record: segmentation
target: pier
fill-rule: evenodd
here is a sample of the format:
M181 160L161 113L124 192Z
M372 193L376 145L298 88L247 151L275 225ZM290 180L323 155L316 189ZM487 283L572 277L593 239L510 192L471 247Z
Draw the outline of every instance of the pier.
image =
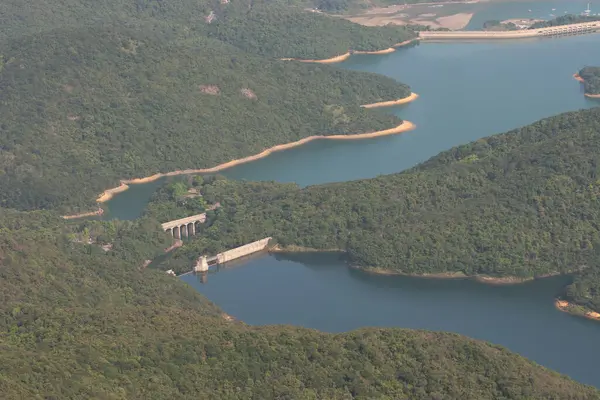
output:
M525 29L513 31L424 31L419 33L419 38L424 41L468 40L477 40L514 39L563 36L570 35L576 35L588 33L592 33L600 31L600 21L589 22L536 29Z

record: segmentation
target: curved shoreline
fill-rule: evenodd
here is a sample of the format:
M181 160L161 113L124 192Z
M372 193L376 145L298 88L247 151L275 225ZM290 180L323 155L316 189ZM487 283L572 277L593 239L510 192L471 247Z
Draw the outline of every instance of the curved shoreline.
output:
M388 107L405 104L412 102L419 98L419 94L412 92L409 96L396 100L379 102L362 105L360 106L363 108L369 109L373 108Z
M494 277L486 275L467 275L462 272L446 272L417 274L409 273L377 267L365 267L348 264L349 268L376 275L391 276L403 276L427 279L456 279L473 280L479 283L490 285L515 285L530 282L539 279L547 278L568 273L550 273L533 277L527 277L525 278L513 276L501 277ZM275 253L306 253L310 252L317 253L327 253L334 252L345 253L346 251L342 249L317 249L295 245L291 245L283 247L277 245L268 251Z
M348 59L351 55L355 54L376 55L380 55L392 53L396 51L399 48L407 46L415 42L417 42L421 39L417 38L406 40L391 46L391 47L382 50L368 51L361 51L359 50L351 51L326 59L310 59L288 58L281 58L280 61L298 61L300 62L311 63L330 64L342 62Z
M586 318L592 320L596 321L600 321L600 313L584 308L586 307L576 305L565 300L555 299L555 306L558 310L572 315ZM581 308L581 311L578 311L577 308Z
M158 173L147 177L122 180L119 186L104 191L96 200L99 203L103 203L113 198L114 195L128 190L130 184L135 184L148 183L164 177L202 173L212 173L219 172L232 167L267 157L272 153L294 148L315 140L361 140L403 133L415 129L416 125L409 121L404 120L401 124L393 128L377 131L365 133L348 135L316 135L304 138L297 141L273 146L257 154L229 161L210 168L178 170L165 173ZM83 214L63 216L64 219L74 219Z
M104 211L102 208L98 208L98 210L90 212L83 213L65 216L62 216L62 218L67 220L74 219L89 217L102 215Z
M394 275L430 279L456 279L473 280L479 283L490 285L516 285L525 283L540 279L561 275L561 273L553 273L532 277L527 277L525 278L513 276L499 277L494 277L486 275L467 275L462 272L451 272L431 273L417 274L405 273L398 271L375 267L371 267L349 266L352 268L368 273L378 275L385 275L390 276Z
M595 99L600 99L600 94L596 94L584 93L584 96L588 98ZM585 80L577 73L575 73L572 77L581 83L585 83Z

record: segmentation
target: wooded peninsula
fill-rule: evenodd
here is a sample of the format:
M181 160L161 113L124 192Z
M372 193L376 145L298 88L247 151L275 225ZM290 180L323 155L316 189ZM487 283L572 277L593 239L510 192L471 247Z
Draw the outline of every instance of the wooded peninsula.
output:
M367 270L415 275L436 275L488 277L488 282L512 282L559 274L576 273L577 281L565 291L567 299L600 313L600 298L593 288L600 283L595 262L600 244L597 221L600 217L600 209L597 199L600 194L600 144L596 138L600 127L600 109L595 109L562 114L507 133L488 137L444 152L422 164L402 173L364 180L300 188L296 185L271 182L238 182L215 177L209 179L187 178L169 183L157 192L148 207L144 218L166 221L203 211L204 205L184 196L194 184L202 194L202 202L220 202L221 207L209 213L209 221L191 243L178 250L162 268L183 272L189 270L192 260L200 254L211 254L268 236L275 238L281 247L297 246L315 249L339 249L345 252L349 263Z
M593 139L600 125L598 110L570 113L447 151L405 173L372 179L302 189L292 184L233 182L218 176L173 178L156 192L143 217L134 221L64 220L61 213L91 211L97 194L125 179L182 169L208 167L257 153L269 147L317 135L350 135L389 129L404 121L360 106L409 98L409 86L375 74L347 71L326 65L283 61L279 58L324 59L349 52L382 50L417 37L414 30L400 26L365 27L304 8L346 8L335 1L79 0L0 1L0 294L0 391L5 399L399 399L533 399L568 400L600 399L600 392L531 362L503 348L455 334L402 329L362 329L337 335L289 326L252 327L233 319L182 281L165 274L160 268L189 269L189 262L201 252L217 251L271 234L283 247L340 248L354 265L402 273L459 272L469 275L529 277L580 270L564 297L584 307L597 310L600 281L593 259L597 247L598 141ZM161 221L206 210L218 200L223 206L207 212L207 221L195 238L153 269L148 262L173 249L173 238L162 232Z

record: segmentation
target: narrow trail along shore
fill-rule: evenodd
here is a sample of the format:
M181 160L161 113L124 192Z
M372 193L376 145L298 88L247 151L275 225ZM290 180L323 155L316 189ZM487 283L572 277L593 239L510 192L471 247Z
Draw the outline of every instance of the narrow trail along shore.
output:
M394 128L366 133L346 135L329 135L331 136L318 135L307 137L291 143L276 145L265 150L257 154L223 163L211 168L178 170L165 173L158 173L147 177L122 180L119 186L104 191L96 200L99 203L103 203L111 199L117 194L128 190L130 184L140 184L152 182L164 177L202 173L213 173L218 172L246 163L264 158L273 153L297 147L315 140L361 140L403 133L415 129L416 125L406 120ZM101 210L88 213L64 216L63 219L73 219L102 214Z
M356 54L379 55L387 54L395 52L399 48L407 46L414 42L418 42L420 38L416 38L408 40L396 44L388 48L382 50L368 51L349 51L345 53L331 58L318 60L314 59L285 58L279 59L282 61L296 61L309 63L313 63L330 64L342 62L348 59L351 55Z
M584 96L589 98L596 99L600 99L600 94L594 94L584 93ZM585 83L585 80L577 73L576 72L573 76L573 78L582 83Z

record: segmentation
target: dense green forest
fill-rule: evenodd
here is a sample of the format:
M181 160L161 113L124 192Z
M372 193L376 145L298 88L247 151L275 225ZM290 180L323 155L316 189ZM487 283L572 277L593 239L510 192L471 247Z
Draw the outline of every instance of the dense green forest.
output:
M440 273L527 278L596 267L600 246L598 197L600 193L600 143L597 136L600 129L600 108L558 115L507 133L493 136L449 150L406 172L365 180L315 186L302 189L293 184L237 182L220 179L206 179L200 183L191 180L191 184L200 185L206 203L220 202L222 207L211 213L198 238L178 251L168 263L169 268L189 270L190 260L195 256L242 244L272 235L281 246L301 246L319 249L341 249L346 251L350 264L412 274ZM164 220L194 213L196 206L172 189L188 181L172 181L156 194L146 213L146 217Z
M490 31L511 31L520 29L512 22L506 23L502 23L501 21L497 20L489 20L484 22L483 26L483 30Z
M600 16L591 16L568 14L550 20L544 21L540 21L533 24L529 29L536 29L550 27L565 25L583 23L587 22L600 21Z
M417 36L413 31L401 26L391 25L380 27L366 27L342 19L320 14L301 11L293 7L279 5L263 0L255 0L250 11L239 13L228 11L222 22L216 21L211 25L210 36L239 47L246 51L267 56L284 57L294 57L306 59L324 59L353 50L363 50L368 51L381 50Z
M133 1L117 0L94 1L90 0L35 0L24 2L17 0L0 1L3 28L0 37L12 39L35 33L43 33L60 27L66 29L127 27L139 31L160 32L160 37L215 37L255 54L260 54L272 57L292 57L314 59L327 58L352 50L379 50L417 36L414 32L402 27L365 27L342 19L304 10L313 1L263 0L234 0L230 1L212 0L137 0Z
M584 79L584 87L585 93L593 95L600 95L600 67L585 67L578 72L579 76Z
M350 134L389 128L402 122L397 118L380 112L361 109L360 104L406 97L411 93L409 88L388 78L373 74L341 70L330 66L272 60L250 55L219 41L199 37L174 43L155 35L128 30L59 30L8 42L2 49L3 61L0 76L0 205L24 209L89 206L103 189L116 185L119 178L144 176L178 169L209 167L258 152L276 144L294 141L311 135Z
M47 212L22 212L0 209L1 319L0 387L3 399L211 399L366 399L381 398L417 400L444 399L600 399L600 393L532 363L502 348L452 334L396 329L364 329L342 334L324 334L313 330L283 326L253 327L226 319L220 310L184 283L155 270L140 270L139 264L165 245L159 241L152 243L139 226L125 226L118 222L93 224L84 229L81 225L66 225L57 215ZM104 251L96 243L78 242L82 229L95 240L112 240L114 250ZM126 236L138 242L119 243Z

